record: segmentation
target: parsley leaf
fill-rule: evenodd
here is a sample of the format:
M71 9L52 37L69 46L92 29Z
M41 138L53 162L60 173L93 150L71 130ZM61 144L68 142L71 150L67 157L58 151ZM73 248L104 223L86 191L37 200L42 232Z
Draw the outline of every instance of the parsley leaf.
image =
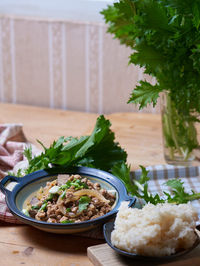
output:
M23 153L26 158L27 158L27 159L29 163L32 159L32 149L31 144L30 146L24 149L24 153Z
M91 201L91 198L87 196L82 196L79 200L78 208L79 212L80 212L87 209L88 206Z
M160 197L157 193L153 195L153 194L149 192L148 187L148 180L149 182L148 171L142 166L140 166L141 170L141 175L139 179L137 180L135 179L131 180L130 166L127 166L129 165L122 163L124 164L119 164L114 166L112 169L112 174L119 178L124 184L125 185L127 190L131 195L144 200L147 203L151 203L155 205L159 203L164 203L164 202L180 204L182 203L186 203L193 200L200 199L200 193L196 193L193 191L190 193L186 193L183 185L184 183L179 179L171 179L166 182L165 185L172 189L172 193L171 194L163 190L163 194L167 197L165 198Z
M137 196L139 197L138 188L131 180L130 175L130 165L128 165L124 163L117 163L119 164L115 164L111 170L111 173L122 181L126 187L127 191L132 195Z
M195 200L200 198L200 193L196 193L193 191L191 191L191 193L186 193L183 185L184 183L179 179L170 179L172 180L168 180L165 184L172 189L173 196L165 192L165 194L167 197L167 201L171 203L186 203L189 201Z
M133 91L128 103L139 103L140 105L139 109L141 109L145 107L152 102L153 102L153 106L155 106L157 102L157 100L161 91L160 87L158 85L154 85L154 86L145 81L140 81L140 85L136 86L136 87Z

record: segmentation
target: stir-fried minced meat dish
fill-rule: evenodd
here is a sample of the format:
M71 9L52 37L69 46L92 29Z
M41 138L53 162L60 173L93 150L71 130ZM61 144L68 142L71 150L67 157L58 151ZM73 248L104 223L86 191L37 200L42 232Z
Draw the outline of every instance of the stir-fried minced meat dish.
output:
M114 204L115 200L115 196L113 193L109 193L106 189L103 189L99 183L92 183L88 178L77 175L58 175L57 179L51 182L47 182L46 186L40 188L35 197L34 197L27 203L27 207L23 212L28 215L37 220L42 221L53 223L75 223L94 219L103 215L109 212Z

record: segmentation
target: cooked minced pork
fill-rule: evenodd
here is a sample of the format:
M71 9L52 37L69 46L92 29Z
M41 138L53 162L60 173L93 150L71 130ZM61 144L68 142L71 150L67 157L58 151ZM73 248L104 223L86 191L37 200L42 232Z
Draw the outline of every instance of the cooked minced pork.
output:
M94 219L104 215L113 209L115 201L115 195L106 190L107 189L102 188L100 184L91 182L88 178L77 175L58 175L57 179L51 182L47 182L45 187L41 187L31 200L27 202L27 206L24 210L24 213L39 221L42 221L52 223L76 223Z

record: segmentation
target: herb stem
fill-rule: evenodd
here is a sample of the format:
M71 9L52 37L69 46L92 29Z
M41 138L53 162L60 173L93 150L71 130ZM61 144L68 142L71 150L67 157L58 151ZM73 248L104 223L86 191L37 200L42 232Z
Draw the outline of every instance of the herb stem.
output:
M127 4L129 4L132 11L135 17L136 13L136 9L134 3L130 0L126 0Z
M165 98L164 107L162 111L163 136L164 140L164 145L167 150L167 154L172 162L176 160L186 162L192 159L192 151L198 147L197 134L194 122L192 115L186 115L183 110L180 114L177 109L173 100L170 95L166 93Z
M200 199L200 193L194 193L196 194L192 194L186 197L187 200L190 201Z
M144 188L142 184L137 181L138 180L133 179L133 183L137 186L139 190L144 191ZM148 196L150 196L150 194L148 191Z
M173 140L176 148L179 154L182 155L181 149L179 147L177 137L175 132L174 125L172 118L175 114L173 110L172 102L169 95L167 93L166 97L167 113L168 113L167 118L169 129L171 133L172 137Z

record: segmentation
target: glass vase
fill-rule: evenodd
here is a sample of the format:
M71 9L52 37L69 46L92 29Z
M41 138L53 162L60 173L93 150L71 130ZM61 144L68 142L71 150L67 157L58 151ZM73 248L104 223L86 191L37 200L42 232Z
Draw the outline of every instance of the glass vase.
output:
M168 164L179 165L183 165L187 166L192 164L195 159L195 151L199 146L197 136L196 124L195 123L192 115L184 113L184 110L178 112L175 104L168 93L164 93L161 97L161 103L162 125L163 138L164 152L164 156L165 160Z

